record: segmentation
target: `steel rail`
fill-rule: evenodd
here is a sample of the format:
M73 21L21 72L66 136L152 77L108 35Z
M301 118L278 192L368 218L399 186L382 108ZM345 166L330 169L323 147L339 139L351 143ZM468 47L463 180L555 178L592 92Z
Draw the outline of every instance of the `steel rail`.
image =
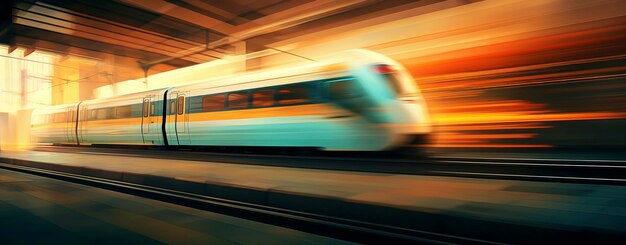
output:
M126 150L121 153L119 148L112 151L107 148L87 148L66 147L62 148L50 148L54 151L59 150L87 154L156 158L199 161L267 166L359 172L443 176L500 179L528 180L533 181L617 185L626 185L626 161L606 160L536 159L502 158L460 158L444 157L417 159L399 159L339 157L270 155L264 154L243 154L179 151ZM78 152L85 149L89 151Z
M378 244L382 243L405 244L425 243L432 244L499 244L499 243L483 240L391 226L309 213L278 208L206 196L167 189L124 182L36 168L0 163L0 168L8 170L40 176L119 192L199 209L280 226L340 239L367 244Z

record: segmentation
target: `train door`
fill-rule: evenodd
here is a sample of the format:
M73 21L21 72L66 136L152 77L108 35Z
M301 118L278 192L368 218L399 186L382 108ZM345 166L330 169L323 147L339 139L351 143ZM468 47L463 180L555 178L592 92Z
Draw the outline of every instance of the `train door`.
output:
M74 110L73 110L72 106L68 106L65 111L65 128L66 142L69 143L75 143L75 137L73 137L73 133L74 131L72 130L73 118L73 114Z
M166 103L166 110L167 114L166 119L166 129L168 141L168 145L178 145L178 139L176 133L176 128L177 102L177 98L178 92L169 92L168 95L168 103Z
M85 142L84 135L86 132L87 128L87 124L90 119L89 115L88 104L86 103L81 103L79 107L79 112L78 125L78 144L82 143L80 142Z
M76 127L77 113L78 103L77 105L69 106L66 112L66 128L67 142L69 143L78 144L76 134Z
M155 134L159 133L154 127L155 122L156 114L155 115L156 110L154 102L150 96L146 96L143 100L142 107L142 124L141 128L143 139L144 144L155 144Z
M175 119L176 137L179 145L189 145L188 122L189 117L186 109L187 107L187 100L186 93L180 92L176 94L176 110Z

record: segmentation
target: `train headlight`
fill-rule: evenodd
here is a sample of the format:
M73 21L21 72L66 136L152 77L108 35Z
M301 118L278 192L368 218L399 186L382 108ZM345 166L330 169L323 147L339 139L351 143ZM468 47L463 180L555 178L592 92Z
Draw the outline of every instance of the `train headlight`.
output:
M396 69L389 65L377 65L373 67L375 73L381 74L385 74L392 73L396 71Z

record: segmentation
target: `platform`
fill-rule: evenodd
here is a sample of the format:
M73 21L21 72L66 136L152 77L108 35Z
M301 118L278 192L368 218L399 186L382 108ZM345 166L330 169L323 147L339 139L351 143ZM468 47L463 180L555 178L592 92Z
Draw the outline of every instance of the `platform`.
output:
M342 241L289 229L205 211L184 207L98 188L5 170L0 170L0 216L3 220L0 224L0 232L3 244L173 244L316 244L343 244Z
M214 162L146 158L129 156L26 151L1 151L0 162L41 168L173 189L216 197L264 205L396 226L425 231L504 242L553 242L609 241L626 238L626 186L617 186L447 177L303 169Z

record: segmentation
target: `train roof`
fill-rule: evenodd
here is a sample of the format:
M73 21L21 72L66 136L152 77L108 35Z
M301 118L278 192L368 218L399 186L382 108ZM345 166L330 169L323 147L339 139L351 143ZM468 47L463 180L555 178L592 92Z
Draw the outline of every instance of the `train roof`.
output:
M396 64L394 61L383 55L372 51L360 49L353 49L344 51L327 56L313 63L296 65L292 67L288 67L270 68L257 71L237 73L230 75L199 80L183 84L173 86L173 88L183 90L191 90L199 88L209 88L235 85L236 82L248 83L272 79L296 76L308 76L314 78L322 79L347 72L350 66L372 63L385 63Z
M348 70L350 66L372 63L382 63L397 64L393 60L381 54L372 51L360 49L352 49L329 55L309 64L302 64L292 67L270 68L258 71L246 72L219 77L199 80L183 84L117 96L82 101L86 103L93 105L102 103L119 102L129 99L143 97L146 95L173 89L188 90L199 88L210 88L223 86L234 85L233 82L240 81L247 83L268 79L295 76L306 76L322 78L339 74ZM79 102L74 103L45 107L48 109L52 109L56 108L61 109Z

